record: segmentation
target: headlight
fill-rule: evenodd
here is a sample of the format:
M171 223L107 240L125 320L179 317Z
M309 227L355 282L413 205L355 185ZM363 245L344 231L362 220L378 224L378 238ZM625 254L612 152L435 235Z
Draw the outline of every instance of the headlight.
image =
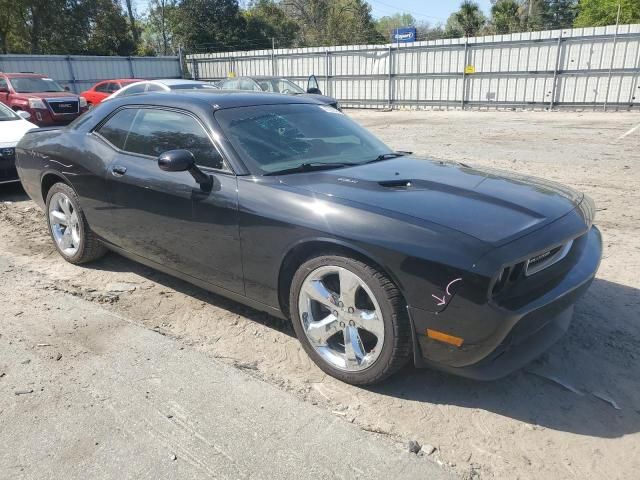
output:
M35 98L31 98L27 101L29 102L29 107L32 109L45 109L47 108L43 101L41 99Z
M80 105L81 108L87 107L87 100L83 97L79 97Z

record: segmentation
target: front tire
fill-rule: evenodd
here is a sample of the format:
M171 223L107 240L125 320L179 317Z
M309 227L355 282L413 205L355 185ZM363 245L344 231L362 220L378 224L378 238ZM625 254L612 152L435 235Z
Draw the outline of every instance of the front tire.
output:
M46 212L49 231L57 250L64 259L73 264L83 264L98 259L106 253L106 249L89 227L79 202L78 196L71 187L63 183L56 183L49 189L46 200Z
M290 299L290 309L295 332L307 354L324 372L345 382L356 385L368 385L380 382L394 373L407 363L411 353L411 339L410 324L402 295L390 279L379 269L358 260L341 256L330 255L313 258L302 264L293 277Z

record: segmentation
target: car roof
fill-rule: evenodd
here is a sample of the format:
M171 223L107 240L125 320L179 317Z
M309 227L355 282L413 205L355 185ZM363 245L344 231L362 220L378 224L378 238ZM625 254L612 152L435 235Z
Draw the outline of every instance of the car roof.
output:
M291 96L274 93L228 90L215 90L184 90L160 93L142 93L112 99L114 102L118 102L118 106L129 105L157 105L178 108L189 106L199 109L211 110L212 106L215 110L250 106L292 104L306 104L325 105L321 102L311 97Z
M209 82L184 79L154 79L152 80L147 80L150 82L154 82L161 83L167 86L177 85L194 84L207 84Z
M10 73L0 72L0 74L7 76L9 78L34 77L37 78L50 78L50 77L44 74L30 72Z
M120 79L110 79L100 80L100 81L95 84L98 84L108 82L138 82L147 81L143 79L129 78L122 78Z
M233 77L237 79L247 78L255 80L271 80L282 79L289 80L287 77L283 76L240 76L236 77ZM234 78L229 78L232 79Z

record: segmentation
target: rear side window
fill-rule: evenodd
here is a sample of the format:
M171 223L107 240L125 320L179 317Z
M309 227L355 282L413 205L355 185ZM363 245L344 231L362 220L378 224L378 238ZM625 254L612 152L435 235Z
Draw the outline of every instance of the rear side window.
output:
M98 133L110 143L119 149L124 150L126 139L137 112L135 109L125 109L118 112L107 121L103 126L98 129Z
M110 83L105 83L102 83L96 86L94 90L97 92L107 93L110 92L109 87Z

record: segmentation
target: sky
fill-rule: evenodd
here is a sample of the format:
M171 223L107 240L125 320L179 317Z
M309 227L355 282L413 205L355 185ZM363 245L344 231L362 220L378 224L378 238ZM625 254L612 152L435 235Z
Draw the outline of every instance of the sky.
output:
M457 10L462 0L367 0L372 8L373 16L377 18L384 16L392 15L397 12L404 13L410 13L415 17L417 21L425 21L432 24L445 23L450 14ZM491 5L490 0L476 0L486 15L490 12Z

